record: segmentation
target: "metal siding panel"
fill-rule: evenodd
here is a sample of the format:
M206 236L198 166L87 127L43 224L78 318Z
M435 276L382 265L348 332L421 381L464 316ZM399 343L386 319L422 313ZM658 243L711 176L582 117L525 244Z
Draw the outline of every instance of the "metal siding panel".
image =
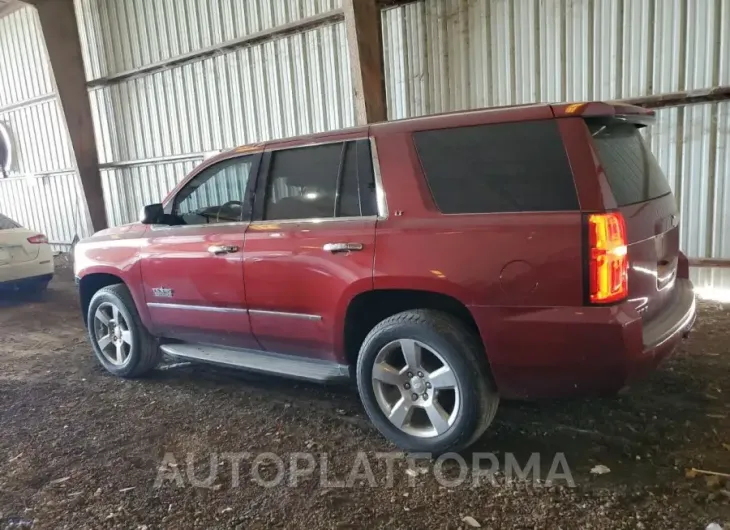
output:
M74 165L73 157L65 123L59 104L55 98L47 101L20 107L6 112L0 112L0 120L8 129L15 147L15 154L14 161L9 174L13 176L63 171L72 169Z
M715 155L710 153L711 105L697 105L684 108L685 120L682 132L683 136L678 144L682 150L681 182L679 195L681 216L681 225L680 229L681 247L688 255L700 257L709 255L707 246L708 210L711 200L709 185L709 159Z
M593 21L589 17L590 13L588 2L565 2L562 7L562 14L565 25L565 51L563 55L565 72L563 74L565 81L565 90L563 100L574 101L581 101L590 99L590 88L593 74L590 69L589 49L587 45L588 41L589 29ZM602 60L611 60L604 56ZM511 103L505 101L504 104Z
M566 92L564 84L565 80L563 74L565 60L564 37L566 33L566 22L563 11L563 0L546 0L540 3L540 55L542 79L540 79L542 97L544 101L564 101Z
M713 126L715 130L717 141L715 156L714 188L712 192L713 202L713 210L712 257L730 259L730 228L728 220L730 216L730 102L725 102L717 105Z
M460 109L543 101L613 99L706 88L730 81L730 2L723 0L694 1L689 0L540 0L426 0L422 3L387 9L382 15L386 85L390 118L400 118ZM424 81L429 88L426 101L415 101Z
M90 226L77 173L69 172L59 174L36 177L8 178L0 180L0 211L27 227L45 234L54 245L54 250L67 250L76 234L82 237L90 235Z
M18 10L0 19L0 79L0 111L5 107L27 101L34 98L52 94L54 89L44 42L36 9L30 6Z
M130 0L75 0L87 77L92 79L138 68L207 47L213 46L257 32L341 7L341 2L333 0L160 0L156 1Z

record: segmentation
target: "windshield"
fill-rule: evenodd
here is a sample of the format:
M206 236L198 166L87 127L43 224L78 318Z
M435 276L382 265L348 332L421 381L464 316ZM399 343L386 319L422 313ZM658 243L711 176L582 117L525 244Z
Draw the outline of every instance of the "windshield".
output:
M671 189L661 169L637 127L630 123L587 122L603 168L619 207L651 200L670 193Z
M9 229L21 228L21 226L11 219L1 214L0 215L0 230Z

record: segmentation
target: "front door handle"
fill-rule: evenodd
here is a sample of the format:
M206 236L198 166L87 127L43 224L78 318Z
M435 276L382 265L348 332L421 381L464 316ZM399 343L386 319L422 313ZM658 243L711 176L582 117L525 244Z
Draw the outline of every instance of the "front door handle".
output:
M240 248L236 246L220 245L213 245L208 247L208 251L213 254L217 255L233 253L237 252Z
M323 246L323 250L328 252L335 253L343 253L355 251L359 251L363 250L363 243L328 243Z

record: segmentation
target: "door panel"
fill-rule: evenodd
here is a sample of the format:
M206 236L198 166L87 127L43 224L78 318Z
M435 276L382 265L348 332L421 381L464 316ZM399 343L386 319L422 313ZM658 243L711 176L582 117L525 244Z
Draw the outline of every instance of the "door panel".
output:
M374 207L376 195L370 146L367 138L277 150L263 154L261 176L258 180L253 222L249 226L244 247L244 276L252 331L263 347L270 351L344 362L339 356L344 318L348 303L357 293L372 289L376 216Z
M375 237L375 217L353 219L334 219L315 222L255 222L250 225L244 245L244 268L246 280L246 291L252 329L262 346L270 351L341 361L336 355L336 338L341 331L348 302L356 293L372 289L372 273ZM354 243L362 246L361 250L341 252L324 251L324 246L333 243Z
M236 223L231 225L154 228L150 230L147 244L142 250L142 272L145 294L152 322L158 335L193 342L201 342L251 348L257 348L258 344L252 335L246 307L246 296L243 279L242 255L245 231L249 223ZM228 253L215 254L209 249L215 246L225 246L238 249Z

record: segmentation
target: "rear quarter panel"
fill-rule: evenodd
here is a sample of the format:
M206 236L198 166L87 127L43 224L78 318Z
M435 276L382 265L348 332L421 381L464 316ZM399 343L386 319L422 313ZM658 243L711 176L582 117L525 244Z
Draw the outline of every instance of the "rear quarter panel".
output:
M582 304L581 212L563 212L443 215L437 210L424 176L410 132L384 135L376 138L384 190L389 210L389 218L378 221L374 277L375 288L406 288L432 290L453 296L468 306L535 307Z
M148 227L139 223L135 223L102 231L78 243L75 250L74 264L75 274L78 279L99 273L114 275L120 278L130 290L143 323L149 328L150 320L145 301L142 285L141 271L139 258L141 246Z
M410 132L400 132L376 137L384 191L389 211L389 218L378 221L376 232L376 254L374 262L374 289L419 289L452 296L467 306L478 327L498 384L506 382L501 368L515 362L533 362L546 354L552 343L561 344L568 328L555 324L555 308L563 306L580 312L583 301L582 217L580 212L558 212L443 215L437 210L421 168ZM544 321L549 324L536 326L525 338L525 330ZM558 314L571 316L569 310Z

